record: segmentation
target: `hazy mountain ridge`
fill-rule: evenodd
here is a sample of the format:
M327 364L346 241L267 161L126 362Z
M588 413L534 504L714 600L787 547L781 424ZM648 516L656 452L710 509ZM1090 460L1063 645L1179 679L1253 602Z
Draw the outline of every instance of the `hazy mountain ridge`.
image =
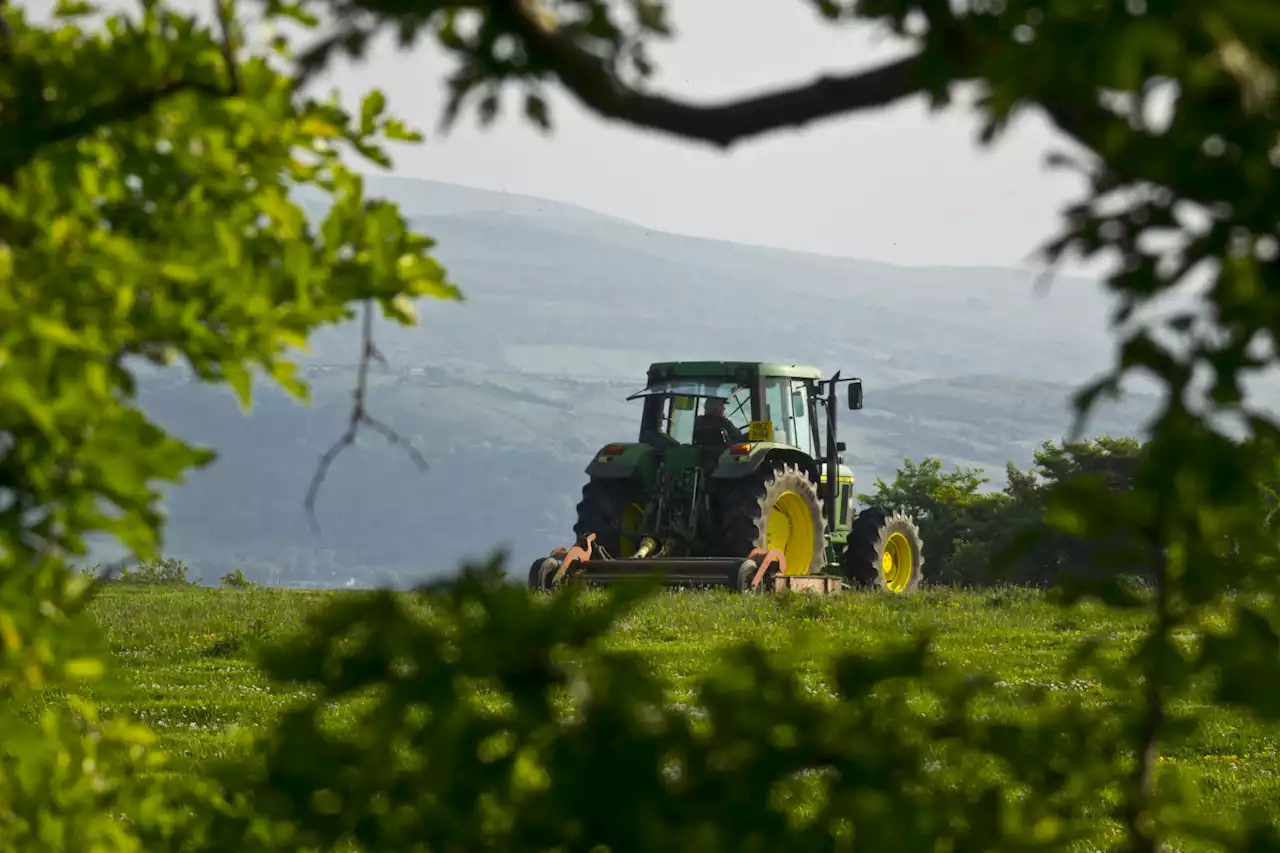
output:
M412 331L388 327L378 332L385 351L399 364L414 365L425 350L437 359L456 357L515 368L524 362L500 356L502 346L575 346L654 353L654 357L773 357L848 365L879 383L979 372L1077 382L1108 365L1111 343L1104 324L1113 302L1094 281L1061 278L1044 298L1035 292L1036 272L969 268L905 267L673 235L612 219L561 215L530 216L527 201L502 209L503 194L475 191L481 200L467 205L462 188L417 181L402 186L384 179L376 186L411 211L423 209L428 196L439 211L452 204L457 211L410 216L415 226L439 240L437 253L467 297L463 304L423 303L423 326ZM347 362L358 351L352 326L319 335L311 363Z

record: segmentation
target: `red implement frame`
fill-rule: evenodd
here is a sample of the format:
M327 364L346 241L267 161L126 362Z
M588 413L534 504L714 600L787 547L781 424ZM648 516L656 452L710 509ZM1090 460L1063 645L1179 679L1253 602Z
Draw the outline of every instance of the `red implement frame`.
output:
M575 561L582 562L590 561L594 546L594 541L597 536L593 533L588 533L585 538L585 545L576 544L566 552L556 572L553 576L549 584L553 588L560 583L571 562Z

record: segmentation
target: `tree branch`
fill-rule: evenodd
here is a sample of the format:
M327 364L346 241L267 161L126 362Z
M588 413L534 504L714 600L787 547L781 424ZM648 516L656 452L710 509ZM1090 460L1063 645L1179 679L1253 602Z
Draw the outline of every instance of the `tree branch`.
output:
M214 8L221 35L221 47L223 58L229 78L230 94L239 94L240 88L238 69L235 57L235 49L233 42L231 12L229 5L229 0L215 0Z
M0 58L7 58L10 52L13 33L5 14L8 5L7 0L0 0Z
M606 62L594 56L556 32L552 23L539 19L523 0L505 0L510 20L532 60L551 68L562 84L584 104L603 116L686 139L696 139L722 147L781 128L798 128L815 121L849 113L884 107L926 91L925 58L918 53L866 71L837 76L824 76L812 82L718 105L696 105L638 91L621 82Z
M926 92L936 80L925 72L926 64L949 63L951 83L971 82L977 78L966 58L982 55L982 47L963 31L954 32L949 57L918 52L869 70L834 76L824 76L805 85L797 85L716 105L697 105L639 91L622 82L607 62L585 50L557 30L554 16L542 14L531 0L501 0L509 24L522 40L532 62L548 67L564 87L583 104L602 116L682 138L704 141L726 149L736 142L783 128L798 128L815 121L888 106ZM1083 103L1076 96L1035 98L1054 125L1074 142L1096 154L1103 131L1122 120L1099 105Z
M1119 118L1099 105L1086 105L1078 99L1047 99L1040 100L1039 105L1055 127L1073 141L1092 152L1097 153L1096 134L1093 130L1122 122Z
M1161 674L1156 663L1143 667L1142 712L1139 725L1136 762L1129 783L1129 790L1122 808L1122 812L1129 848L1132 853L1164 853L1166 847L1159 833L1160 826L1151 818L1155 788L1156 767L1160 757L1161 742L1167 727L1167 712L1161 686ZM1163 539L1157 532L1149 540L1154 550L1152 561L1154 592L1154 624L1148 638L1155 636L1165 643L1171 643L1176 621L1171 609L1169 566Z
M319 533L320 529L315 513L315 501L331 465L343 450L354 443L361 425L366 426L382 434L390 444L403 446L419 471L427 471L428 465L424 456L416 447L388 426L369 415L366 405L369 366L375 360L386 363L373 340L373 303L366 299L363 320L361 351L356 387L353 392L354 402L349 418L347 429L320 459L311 481L304 503L304 508L314 534Z

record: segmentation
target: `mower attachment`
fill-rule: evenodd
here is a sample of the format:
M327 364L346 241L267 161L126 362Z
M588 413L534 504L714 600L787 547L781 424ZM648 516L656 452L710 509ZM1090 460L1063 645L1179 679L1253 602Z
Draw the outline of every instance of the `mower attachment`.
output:
M535 561L530 568L529 585L532 589L548 591L575 580L597 585L605 585L654 576L666 587L725 587L745 593L755 592L793 590L829 595L842 592L844 585L840 578L826 575L786 576L786 558L781 550L756 548L745 558L723 557L686 557L596 558L595 533L588 533L581 543L569 549L558 548L548 557Z

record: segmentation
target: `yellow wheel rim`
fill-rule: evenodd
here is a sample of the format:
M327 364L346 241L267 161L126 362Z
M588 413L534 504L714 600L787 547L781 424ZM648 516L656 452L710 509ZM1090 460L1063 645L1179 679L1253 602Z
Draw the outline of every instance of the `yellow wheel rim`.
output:
M766 530L766 549L778 548L785 554L788 575L801 575L808 574L814 559L815 542L813 524L808 505L800 495L790 490L780 495L769 513Z
M893 592L904 592L912 580L913 566L912 547L905 535L899 532L894 532L888 538L881 559L881 569L886 587Z
M644 513L643 507L636 503L631 503L624 508L621 515L619 527L619 546L620 554L612 556L619 557L630 557L638 549Z

